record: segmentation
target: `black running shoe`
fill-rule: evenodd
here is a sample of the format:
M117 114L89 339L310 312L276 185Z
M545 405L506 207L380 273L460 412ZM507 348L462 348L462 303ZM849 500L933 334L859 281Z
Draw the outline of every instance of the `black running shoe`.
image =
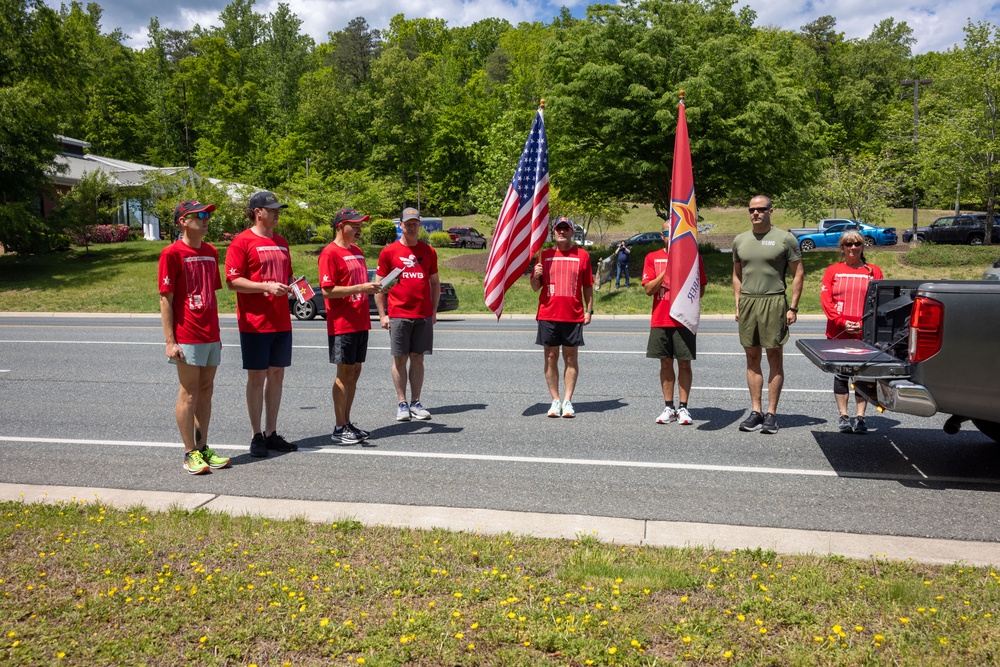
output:
M765 418L760 412L752 411L748 417L739 426L739 431L751 432L760 430Z
M261 458L268 456L268 452L267 441L262 433L255 433L250 444L250 452L251 456Z
M275 431L266 437L266 443L267 449L283 452L293 452L298 450L298 446L294 443L290 443L283 438Z
M854 421L853 432L857 434L863 435L868 433L868 430L866 426L864 416L856 417Z
M851 422L850 418L846 415L840 415L838 422L838 428L840 433L848 434L854 432Z
M370 438L371 433L365 430L358 427L352 423L348 421L347 427L349 427L359 436L363 439L366 440Z
M333 443L338 444L350 445L359 443L363 440L357 432L348 426L335 428L330 437Z
M775 413L766 413L761 426L761 433L766 434L774 434L778 432L778 427Z

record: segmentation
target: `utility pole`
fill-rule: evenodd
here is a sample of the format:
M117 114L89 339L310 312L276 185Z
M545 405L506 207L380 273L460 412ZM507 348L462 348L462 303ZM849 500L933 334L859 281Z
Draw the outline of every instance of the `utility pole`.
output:
M906 79L901 82L903 88L913 86L913 120L914 128L913 133L914 155L913 190L912 233L912 239L915 244L917 238L918 216L917 167L918 131L918 97L920 85L928 85L932 83L932 79L928 78L922 79Z
M417 209L419 213L422 209L421 208L421 199L420 180L420 176L419 172L416 172L417 186Z

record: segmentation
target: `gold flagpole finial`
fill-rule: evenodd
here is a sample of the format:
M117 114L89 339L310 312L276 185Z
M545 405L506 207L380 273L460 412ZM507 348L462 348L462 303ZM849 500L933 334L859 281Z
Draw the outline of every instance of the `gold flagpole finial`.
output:
M680 90L679 93L680 100L683 101L685 96L685 92L684 90Z
M540 101L540 109L544 109L545 107L545 101L546 100L542 99Z

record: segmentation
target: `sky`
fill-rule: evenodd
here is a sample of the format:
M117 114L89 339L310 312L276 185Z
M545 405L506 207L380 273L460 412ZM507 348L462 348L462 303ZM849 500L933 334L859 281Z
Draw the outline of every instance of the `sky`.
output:
M988 0L754 0L740 0L736 8L748 6L757 12L757 25L795 30L823 15L833 15L837 20L836 29L848 38L865 38L877 23L887 17L906 22L913 30L916 41L913 52L943 51L963 41L963 28L968 21L1000 24L1000 5ZM303 22L303 30L318 43L327 41L327 33L341 30L353 18L363 16L372 28L385 28L392 16L402 12L407 18L445 18L449 27L463 26L488 17L504 18L515 25L523 21L550 22L565 4L577 18L584 16L588 0L390 0L286 0L292 10ZM107 33L117 27L130 37L127 43L136 49L147 46L147 27L151 16L157 15L163 28L188 29L199 23L203 27L218 25L220 12L230 0L175 0L162 5L144 0L97 0L103 10L102 28ZM256 0L255 9L260 14L271 14L277 7L277 0ZM62 0L46 0L52 7L58 7Z

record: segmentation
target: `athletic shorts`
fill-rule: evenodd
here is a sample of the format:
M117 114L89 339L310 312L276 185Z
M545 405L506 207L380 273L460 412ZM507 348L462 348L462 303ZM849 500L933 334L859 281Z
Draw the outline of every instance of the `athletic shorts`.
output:
M739 333L741 346L749 347L777 348L786 344L789 338L789 330L786 319L788 307L785 294L760 296L741 295L739 303Z
M433 346L433 332L432 317L415 319L407 318L390 318L390 343L391 355L395 357L412 354L431 355Z
M183 363L193 366L204 367L212 367L220 365L221 357L221 350L222 346L220 340L212 343L198 344L179 344L184 356ZM174 359L168 359L168 363L175 364L179 362Z
M328 347L330 363L351 365L365 363L369 337L369 330L362 331L328 336Z
M244 370L266 370L271 367L287 367L291 365L292 347L292 331L270 332L264 333L240 332L240 339Z
M578 347L584 345L582 323L576 322L561 322L538 320L537 333L535 344L550 347L564 346L569 347Z
M647 345L646 357L651 358L663 359L668 358L682 360L696 360L696 335L685 327L655 327L650 329Z

